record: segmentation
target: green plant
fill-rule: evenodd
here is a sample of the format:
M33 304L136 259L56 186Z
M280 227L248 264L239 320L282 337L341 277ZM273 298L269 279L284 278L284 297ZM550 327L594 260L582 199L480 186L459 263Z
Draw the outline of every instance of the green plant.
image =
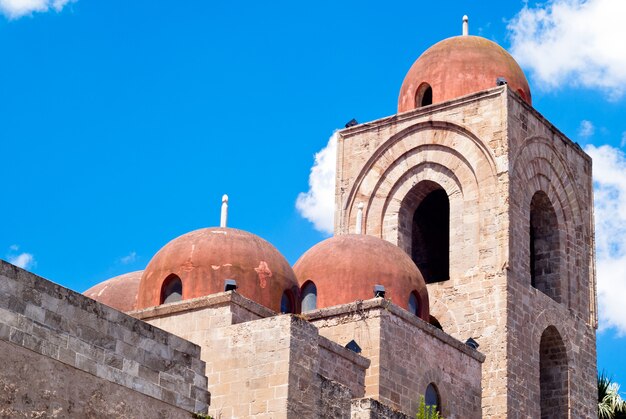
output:
M619 393L619 385L613 382L611 377L606 374L604 371L598 374L597 382L598 390L598 419L615 419L626 418L626 402L621 397Z
M416 419L443 419L443 418L437 409L437 406L433 405L426 405L424 396L421 396L416 417Z
M197 412L196 413L192 413L192 415L193 419L212 419L214 418L207 413L203 413Z

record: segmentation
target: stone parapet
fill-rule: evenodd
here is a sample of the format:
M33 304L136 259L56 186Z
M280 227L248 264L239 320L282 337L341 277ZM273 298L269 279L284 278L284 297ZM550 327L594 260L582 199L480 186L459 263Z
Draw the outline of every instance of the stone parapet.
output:
M365 375L365 395L391 408L412 416L417 412L420 400L429 384L434 384L439 392L443 416L447 418L481 418L481 369L485 356L381 297L369 300L307 312L305 316L318 328L320 334L342 345L354 340L362 347L362 355L372 361ZM355 416L360 417L378 417L374 416Z
M207 411L209 400L204 362L200 361L200 348L192 343L122 313L75 292L0 260L0 340L36 353L42 362L52 359L75 369L190 412ZM68 376L55 378L71 380ZM63 369L69 374L73 369Z
M376 400L369 398L362 398L360 399L353 399L351 405L351 419L406 419L413 418L415 415L407 415L382 404Z

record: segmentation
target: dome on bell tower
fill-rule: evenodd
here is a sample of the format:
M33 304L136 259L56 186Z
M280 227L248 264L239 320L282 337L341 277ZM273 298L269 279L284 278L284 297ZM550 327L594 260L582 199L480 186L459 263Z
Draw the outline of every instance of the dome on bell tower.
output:
M399 94L398 113L404 112L424 106L449 100L493 87L504 82L526 102L532 105L530 88L522 70L513 57L503 48L494 42L482 37L467 35L467 18L464 16L464 35L446 39L437 43L424 52L414 63L405 77Z

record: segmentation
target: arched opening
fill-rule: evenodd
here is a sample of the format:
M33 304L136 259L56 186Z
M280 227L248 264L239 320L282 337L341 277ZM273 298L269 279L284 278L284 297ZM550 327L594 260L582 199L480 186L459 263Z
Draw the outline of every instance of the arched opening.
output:
M303 285L301 293L302 297L301 304L301 308L302 312L305 312L315 310L317 307L317 289L315 284L311 281L308 281Z
M425 404L428 410L428 413L434 413L433 410L441 414L441 402L439 393L437 388L434 383L430 383L426 388L425 394L424 396L425 400Z
M562 339L557 329L553 326L549 326L542 334L540 344L540 368L539 372L540 380L540 399L541 419L558 418L568 418L568 400L569 388L568 365L566 349Z
M282 293L280 308L281 306L281 313L294 313L295 311L295 307L293 295L291 291L290 290L286 290Z
M161 296L160 300L161 304L171 303L182 300L183 291L182 287L182 283L179 277L174 274L170 274L164 281L161 288Z
M433 104L433 94L431 86L427 83L422 83L418 88L416 92L415 99L415 107L417 108Z
M427 284L449 280L449 254L450 206L447 194L442 188L438 187L430 192L422 199L413 215L412 232L412 258L422 274Z
M409 296L408 307L408 311L415 315L419 317L421 308L420 299L416 291L412 291Z
M556 214L553 205L545 192L537 191L530 202L530 267L531 285L557 302L561 302L561 289L559 280L560 250L559 232Z

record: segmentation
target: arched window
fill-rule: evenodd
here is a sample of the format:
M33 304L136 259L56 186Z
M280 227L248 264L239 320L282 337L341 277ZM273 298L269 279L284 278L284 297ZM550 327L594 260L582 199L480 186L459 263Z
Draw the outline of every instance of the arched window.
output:
M431 383L426 387L425 396L425 404L427 408L434 409L436 412L441 413L441 402L440 398L439 393L435 384Z
M559 230L555 210L546 193L542 191L537 191L531 200L530 211L530 267L531 285L558 302L561 302L561 291L559 274L560 256Z
M293 295L290 290L285 290L282 295L281 300L281 313L294 313L294 302Z
M182 283L179 277L171 273L164 281L161 288L161 299L160 297L161 304L165 304L182 300Z
M433 94L431 86L427 83L422 83L418 88L416 92L415 101L415 107L417 108L433 104Z
M315 284L311 281L308 281L303 285L301 293L302 297L302 302L301 306L302 308L302 312L305 312L317 309L317 289Z
M408 311L417 316L421 315L420 314L420 300L415 291L412 291L409 297L408 306Z
M450 208L449 201L446 191L438 187L430 192L422 199L413 216L412 239L412 257L427 283L441 282L449 279L449 230ZM423 182L417 185L426 184L435 184L432 182Z
M540 344L540 397L541 419L556 418L563 418L568 417L568 395L569 391L568 374L568 365L566 349L562 339L557 329L553 326L549 326L542 334Z

